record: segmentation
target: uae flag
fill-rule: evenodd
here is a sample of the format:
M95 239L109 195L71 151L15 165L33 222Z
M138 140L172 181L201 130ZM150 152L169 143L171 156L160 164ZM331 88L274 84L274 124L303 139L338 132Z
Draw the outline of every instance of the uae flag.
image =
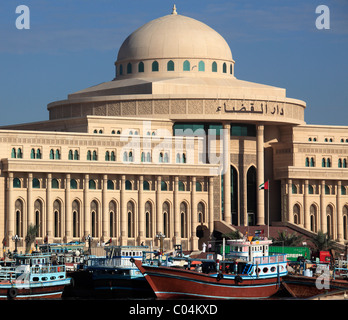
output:
M262 189L268 190L269 189L268 186L268 181L267 181L263 183L259 186L259 190L264 190Z

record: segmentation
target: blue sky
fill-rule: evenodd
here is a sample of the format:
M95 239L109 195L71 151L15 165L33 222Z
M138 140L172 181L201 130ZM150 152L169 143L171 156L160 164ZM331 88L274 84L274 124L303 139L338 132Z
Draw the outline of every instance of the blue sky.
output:
M126 37L137 28L149 21L170 13L174 2L179 13L200 20L219 32L229 44L236 64L235 68L236 78L286 88L288 97L303 100L307 103L305 121L310 124L348 125L348 0L230 0L145 0L0 0L0 125L5 125L48 120L47 104L54 101L65 99L68 94L114 78L114 64L119 48ZM318 16L315 11L318 5L324 4L330 9L330 30L318 30L314 24ZM18 15L15 11L18 5L27 5L30 10L30 30L18 30L14 24Z

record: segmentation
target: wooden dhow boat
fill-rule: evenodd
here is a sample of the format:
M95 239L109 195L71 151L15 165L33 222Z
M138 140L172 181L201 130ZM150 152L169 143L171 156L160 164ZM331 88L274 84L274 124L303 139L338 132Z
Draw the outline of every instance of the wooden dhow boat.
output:
M0 266L0 299L55 299L61 297L65 287L70 284L70 278L67 278L65 265L56 265L51 254L34 253L32 254L15 254L10 265Z
M184 258L185 264L174 263L180 258L169 258L164 261L160 259L156 261L148 260L144 257L142 261L132 259L150 285L157 298L162 299L256 299L268 298L277 293L280 287L282 277L287 274L287 260L285 254L268 255L268 248L271 241L265 238L263 239L252 239L228 240L229 252L223 260L196 259Z

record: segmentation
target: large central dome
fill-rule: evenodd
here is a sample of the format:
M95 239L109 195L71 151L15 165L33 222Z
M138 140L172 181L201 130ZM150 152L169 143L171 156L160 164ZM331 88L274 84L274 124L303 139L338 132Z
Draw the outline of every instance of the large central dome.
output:
M221 35L205 24L192 18L177 14L174 6L172 14L161 17L151 21L139 28L127 37L120 48L117 60L115 64L118 69L117 76L121 76L121 78L139 76L137 66L139 63L143 64L139 67L142 73L143 65L149 65L155 61L158 63L158 73L151 76L169 76L166 71L175 71L171 75L182 73L182 71L211 71L215 72L221 76L224 71L225 75L233 76L233 67L234 63L231 51L227 43ZM145 76L149 68L139 77ZM171 65L167 67L168 61ZM213 69L220 69L218 72ZM182 65L186 62L186 66Z
M118 61L129 60L137 60L167 58L193 58L202 59L207 58L228 61L232 61L232 56L231 51L227 43L221 35L205 24L197 20L174 13L151 21L134 31L123 43L118 54Z

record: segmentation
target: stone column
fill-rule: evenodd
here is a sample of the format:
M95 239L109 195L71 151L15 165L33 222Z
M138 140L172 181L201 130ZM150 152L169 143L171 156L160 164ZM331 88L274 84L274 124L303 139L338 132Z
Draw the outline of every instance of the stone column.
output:
M138 236L138 245L139 245L144 241L145 237L145 212L144 208L145 204L143 202L143 192L144 194L143 187L144 180L143 176L139 176L139 181L138 179L139 184L138 193L138 231L139 229Z
M160 231L161 232L164 234L163 225L162 203L161 198L161 176L157 176L156 196L156 233L157 235ZM167 234L165 235L168 239L169 237L169 235Z
M212 234L214 229L214 194L213 181L213 177L209 177L208 194L208 199L209 217L209 230L210 234Z
M109 239L106 238L110 235L109 224L109 209L107 199L107 187L108 177L107 175L103 175L103 180L102 199L102 237L101 241L104 242Z
M325 199L325 180L323 180L321 181L320 200L320 211L321 225L321 229L323 233L326 233L327 231L327 226L326 213L324 201Z
M32 198L33 180L33 174L31 173L28 174L27 195L27 222L28 220L27 228L31 225L29 224L35 225L34 218L34 204ZM24 234L26 234L26 231L24 231Z
M290 223L294 223L294 219L293 214L291 201L292 187L292 179L288 179L287 190L287 206L288 216L288 220Z
M343 238L343 219L342 212L341 193L341 188L342 184L340 180L338 181L337 182L336 204L337 220L337 241L343 243L344 239Z
M53 212L52 193L52 174L48 173L47 176L46 197L46 234L48 243L52 242L53 234L54 216Z
M258 190L258 186L265 182L264 173L264 125L256 125L256 142L257 164L257 187L256 185L257 191L257 225L265 225L265 217L264 194L264 190Z
M304 182L304 218L304 228L308 230L310 230L310 216L308 204L309 203L308 198L308 193L309 181L306 179Z
M223 205L224 219L228 224L231 224L231 182L230 149L230 124L228 123L223 124L223 129L227 129L225 133L224 131L223 140L223 187L224 201Z
M120 214L121 220L120 218L121 226L120 245L126 245L127 243L127 205L125 197L125 182L126 180L125 175L122 175L121 180L120 200L121 205L120 206L121 210Z
M196 177L192 177L191 180L191 250L195 251L198 250L198 237L196 236L197 220L197 213L196 194Z
M90 204L88 198L89 180L89 176L87 173L84 178L84 236L86 236L90 235Z
M9 171L8 175L7 184L8 182L7 189L7 203L8 223L8 241L7 245L11 247L10 244L12 244L12 236L14 236L16 232L16 228L15 223L16 222L15 209L13 193L13 173Z
M178 195L178 189L179 179L177 175L174 179L174 230L173 245L178 244L179 244L181 240L180 231L180 205Z

